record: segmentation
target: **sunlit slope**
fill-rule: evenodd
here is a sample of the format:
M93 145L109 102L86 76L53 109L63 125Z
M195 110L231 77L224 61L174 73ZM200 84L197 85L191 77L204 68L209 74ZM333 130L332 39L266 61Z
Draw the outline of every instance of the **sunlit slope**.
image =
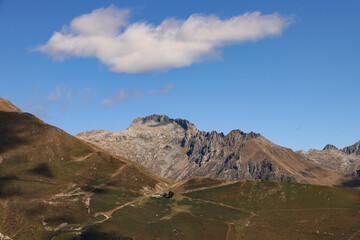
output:
M160 198L144 198L115 212L111 218L103 222L89 227L88 231L95 234L106 233L113 237L128 237L132 239L232 239L340 239L359 239L360 221L360 190L354 188L334 187L260 180L244 181L233 183L229 183L203 178L177 184L172 190L175 192L175 198L170 199Z
M250 217L242 224L236 221L233 223L234 229L233 234L235 240L238 237L245 239L347 239L354 234L360 229L360 193L359 189L352 188L320 186L304 184L262 181L245 181L218 187L211 188L199 191L189 192L184 195L195 201L217 204L226 207L234 208L249 213Z

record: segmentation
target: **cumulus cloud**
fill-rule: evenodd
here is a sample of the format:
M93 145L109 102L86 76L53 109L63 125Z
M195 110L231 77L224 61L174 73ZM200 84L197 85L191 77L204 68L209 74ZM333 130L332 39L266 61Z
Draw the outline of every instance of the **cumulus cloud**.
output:
M97 107L102 108L107 107L120 102L124 102L128 100L132 97L140 97L141 95L141 90L136 89L134 90L126 91L123 89L118 91L117 92L117 93L104 99L100 105Z
M159 89L153 89L148 91L148 94L151 95L157 94L158 95L166 94L170 92L175 86L174 84L170 84L170 85L165 86Z
M55 60L63 60L70 57L97 58L101 62L109 67L111 71L118 73L139 73L177 68L188 66L196 62L200 62L217 53L219 48L232 44L238 44L249 41L255 41L267 37L280 35L291 22L291 18L285 17L276 13L263 15L259 12L251 12L225 19L221 19L213 14L209 16L194 14L185 20L179 20L174 18L166 19L158 26L145 22L128 23L129 9L119 9L114 6L106 8L101 8L75 18L68 26L64 26L60 32L55 32L46 44L39 46L34 50L46 53Z

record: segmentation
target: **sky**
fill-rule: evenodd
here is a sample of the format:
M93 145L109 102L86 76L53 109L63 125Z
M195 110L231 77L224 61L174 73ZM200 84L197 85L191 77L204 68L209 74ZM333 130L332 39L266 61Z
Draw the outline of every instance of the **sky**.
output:
M25 111L34 114L46 122L61 128L73 135L83 131L102 129L118 131L125 130L135 118L155 114L165 114L172 118L187 119L203 131L215 131L227 133L234 129L257 132L277 144L297 150L320 149L329 143L341 148L352 144L360 140L360 113L359 109L360 91L360 0L338 1L330 0L308 1L265 0L219 1L209 0L205 1L127 0L120 1L96 0L59 1L51 0L0 0L0 97L8 99Z

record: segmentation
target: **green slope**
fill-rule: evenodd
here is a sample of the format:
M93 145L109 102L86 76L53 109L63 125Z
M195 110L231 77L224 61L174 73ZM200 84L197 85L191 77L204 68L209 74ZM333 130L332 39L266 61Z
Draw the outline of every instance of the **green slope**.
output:
M104 232L118 238L126 236L135 239L360 239L360 234L356 235L360 229L360 190L353 188L317 186L304 184L264 181L245 181L201 190L184 190L184 192L175 192L175 198L171 199L159 198L142 198L115 212L110 219L98 224L89 226L89 230L93 232ZM206 179L198 180L192 180L185 184L186 189L206 186L212 180Z

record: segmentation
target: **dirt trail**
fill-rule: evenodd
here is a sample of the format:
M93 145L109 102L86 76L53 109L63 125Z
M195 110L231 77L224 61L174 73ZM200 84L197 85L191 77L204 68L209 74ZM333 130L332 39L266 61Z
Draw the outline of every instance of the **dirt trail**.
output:
M123 165L114 172L111 176L112 177L114 177L120 173L124 168L125 166L126 168L127 164L125 164Z
M355 235L358 235L360 232L360 230L358 230L358 231L351 235L347 240L355 239L353 238L357 236Z
M258 210L255 212L262 212L281 211L299 211L316 210L346 210L353 211L353 209L349 208L296 208L288 209L284 208L286 209L268 209ZM239 208L229 205L225 204L221 202L215 202L210 200L206 200L198 198L192 198L192 199L209 203L237 210L245 212L249 212L250 209L243 209ZM359 232L360 234L360 229ZM189 198L191 198L190 196Z
M195 198L191 198L193 199L207 203L218 205L224 207L229 208L240 211L245 212L249 212L249 210L239 208L231 206L232 205L228 205L220 202L216 202L208 200L201 199Z
M128 202L113 209L106 212L99 212L95 214L95 218L96 217L100 215L106 216L105 217L105 219L97 221L98 222L94 222L94 224L96 224L104 222L112 217L112 214L116 211L127 206L128 205L136 202L142 199L137 198L139 199L136 199L132 201Z
M95 215L95 217L100 215L104 215L105 217L105 219L95 222L94 222L95 224L104 222L105 221L111 218L113 213L120 209L125 207L131 204L133 204L144 199L145 198L152 196L154 194L153 192L150 194L148 194L144 196L142 196L124 204L117 207L113 209L106 212L97 212Z
M21 230L25 229L24 228L27 224L26 223L20 227L12 236L12 238L15 238Z
M231 231L231 223L228 223L228 229L226 237L226 240L229 240L229 236Z
M291 209L269 209L259 210L256 212L263 212L280 211L298 211L315 210L349 210L353 211L355 209L349 208L295 208Z
M215 188L228 185L234 184L237 182L224 182L226 183L222 183L218 185L216 185L209 187L205 187L193 189L187 191L181 192L181 194L185 194L187 193L199 191L204 190ZM173 186L177 185L175 184L172 186L171 186L173 189Z
M97 152L93 152L91 153L86 155L82 157L75 159L76 162L79 162L84 160L96 153Z

